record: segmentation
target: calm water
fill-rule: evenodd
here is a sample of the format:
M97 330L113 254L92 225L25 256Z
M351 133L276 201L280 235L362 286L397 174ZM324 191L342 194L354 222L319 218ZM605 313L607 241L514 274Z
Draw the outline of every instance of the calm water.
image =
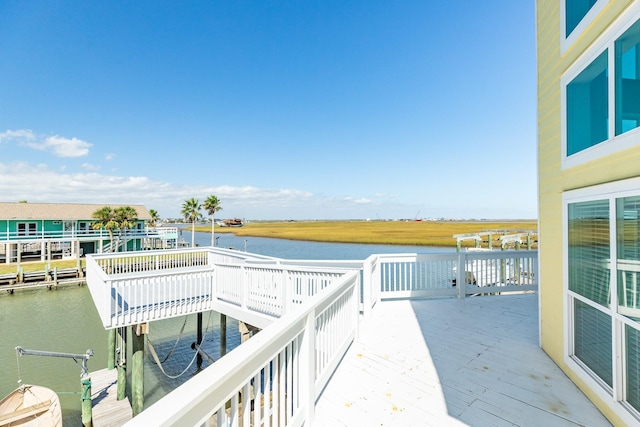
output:
M87 287L72 287L53 291L20 292L13 295L0 294L0 327L3 335L0 341L0 398L17 387L19 377L25 383L33 383L51 388L60 395L65 426L80 426L80 366L71 359L31 356L16 357L15 346L30 349L82 354L91 348L96 354L89 360L89 371L105 368L107 340ZM338 259L361 260L374 253L451 252L455 249L405 246L321 243L250 237L238 237L228 234L216 234L218 246L289 259ZM163 366L168 375L175 376L185 370L193 359L194 353L190 346L196 339L196 315L151 323L149 337L161 361L171 352ZM180 378L173 379L166 377L155 364L148 351L145 363L145 406L148 406L194 375L197 371L195 362ZM206 312L203 317L205 332L203 349L215 359L219 359L219 314ZM237 321L228 318L227 326L228 352L240 343ZM202 246L209 246L212 240L209 233L196 233L195 242ZM183 230L182 239L191 242L191 233Z

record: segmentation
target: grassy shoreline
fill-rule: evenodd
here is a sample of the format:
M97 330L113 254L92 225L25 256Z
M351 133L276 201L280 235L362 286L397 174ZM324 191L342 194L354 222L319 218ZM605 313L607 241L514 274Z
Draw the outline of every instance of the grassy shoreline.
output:
M308 241L346 243L379 244L455 247L456 241L453 234L460 234L481 233L487 231L494 231L493 242L498 245L498 236L504 232L511 233L531 231L535 233L537 229L537 220L515 220L513 221L325 221L248 223L242 227L215 227L215 233L232 233L238 236L264 237ZM196 231L211 233L211 225L195 226ZM465 241L462 245L466 247L474 245L473 241Z
M263 237L307 241L345 243L377 244L452 247L456 247L456 239L451 236L456 234L480 233L486 231L495 231L493 239L495 247L499 246L498 235L502 233L496 230L511 232L537 231L537 220L515 220L513 221L308 221L286 222L259 222L246 224L242 227L215 227L215 233L232 233L238 236ZM44 270L47 263L39 261L21 262L25 272ZM50 263L50 267L66 268L76 266L76 260L57 260ZM0 274L16 272L16 263L0 265ZM195 226L196 231L211 233L211 225ZM474 246L473 240L463 241L463 247ZM190 226L184 226L184 230L191 230ZM534 240L537 244L537 235ZM84 267L85 261L81 260Z

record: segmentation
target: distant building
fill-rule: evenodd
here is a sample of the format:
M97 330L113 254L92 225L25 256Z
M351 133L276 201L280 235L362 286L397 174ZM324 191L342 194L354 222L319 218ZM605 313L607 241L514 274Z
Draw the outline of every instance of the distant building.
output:
M540 261L540 318L542 347L610 420L614 425L638 425L640 421L640 0L537 0L539 217Z
M91 225L96 221L93 217L93 213L105 206L116 208L124 205L85 204L69 203L24 203L0 202L0 259L7 263L29 258L41 259L64 258L110 251L110 236L106 230L94 230ZM137 250L155 247L175 247L177 236L175 229L150 229L144 224L152 219L148 211L143 205L129 205L137 211L136 225L131 229L126 230L122 237L118 250Z

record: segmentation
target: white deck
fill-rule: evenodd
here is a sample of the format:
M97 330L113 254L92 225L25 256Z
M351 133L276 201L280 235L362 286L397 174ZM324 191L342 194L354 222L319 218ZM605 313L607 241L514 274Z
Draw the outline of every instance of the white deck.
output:
M609 422L538 346L538 315L537 294L455 299L387 301L377 304L370 318L361 323L358 342L352 345L316 405L314 426L465 426L610 426Z

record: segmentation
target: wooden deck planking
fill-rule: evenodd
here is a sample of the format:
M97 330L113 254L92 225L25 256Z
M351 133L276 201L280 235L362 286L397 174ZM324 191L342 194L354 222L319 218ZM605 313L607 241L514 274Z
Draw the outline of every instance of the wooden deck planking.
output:
M132 409L128 398L118 401L117 398L117 369L105 369L93 372L90 375L92 383L92 418L94 427L117 427L121 426L132 419Z
M610 426L609 422L538 346L538 317L537 294L456 299L387 301L376 305L372 317L362 322L358 341L351 347L316 404L314 427L365 425L390 426L447 426L451 425L486 426Z

